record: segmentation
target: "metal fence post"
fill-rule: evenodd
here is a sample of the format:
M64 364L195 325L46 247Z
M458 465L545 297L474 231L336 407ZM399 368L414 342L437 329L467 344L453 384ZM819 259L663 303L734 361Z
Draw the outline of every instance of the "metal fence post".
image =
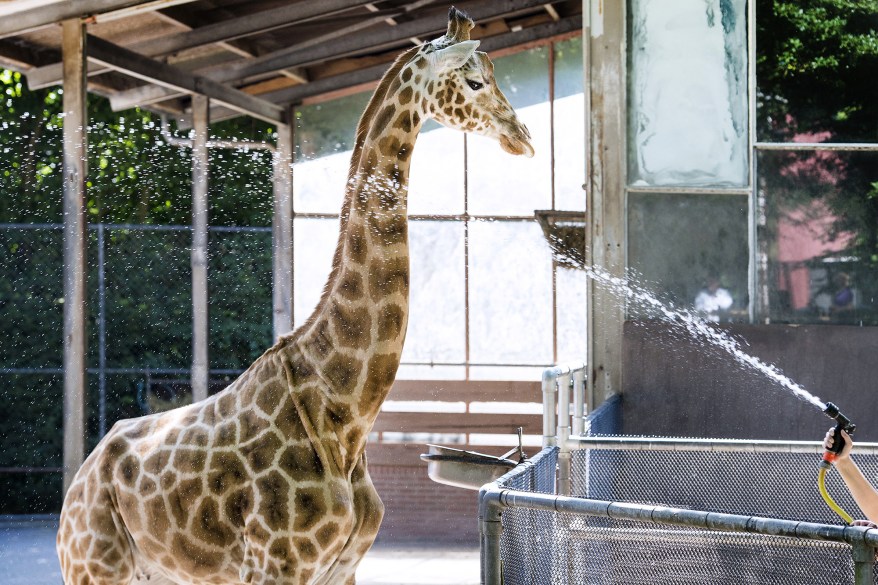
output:
M571 455L568 441L570 434L570 403L571 375L569 371L558 376L558 409L557 444L560 449L558 459L558 493L562 495L570 495L571 461Z
M501 546L501 537L502 531L500 493L497 489L497 484L489 484L482 487L479 493L479 514L481 585L501 585L502 581Z
M854 578L855 585L873 585L874 581L873 578L876 549L863 542L855 542L852 546L852 553L854 564Z
M97 226L98 282L98 317L99 345L98 350L99 400L99 437L103 437L106 433L107 418L106 413L106 294L105 271L105 224L100 222Z
M543 448L557 445L556 430L557 432L555 415L556 407L556 383L557 375L561 372L558 367L545 370L542 376L543 410Z

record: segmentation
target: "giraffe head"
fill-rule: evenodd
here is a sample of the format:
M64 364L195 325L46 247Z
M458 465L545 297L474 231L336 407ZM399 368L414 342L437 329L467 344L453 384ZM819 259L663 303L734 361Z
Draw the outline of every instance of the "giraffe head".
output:
M448 127L479 134L497 140L505 151L515 155L533 156L534 150L530 143L530 135L525 125L521 123L509 102L497 85L493 72L493 65L485 52L476 51L480 41L470 40L470 31L474 25L473 21L464 13L452 7L449 12L448 28L445 35L424 45L418 53L426 60L426 76L423 93L423 107L427 116Z

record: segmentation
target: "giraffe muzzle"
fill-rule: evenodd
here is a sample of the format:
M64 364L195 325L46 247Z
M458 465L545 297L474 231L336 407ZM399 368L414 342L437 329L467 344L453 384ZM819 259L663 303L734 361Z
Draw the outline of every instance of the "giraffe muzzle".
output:
M529 158L533 157L535 152L533 147L530 143L530 136L529 132L525 126L521 123L513 134L501 134L499 141L501 148L508 153L515 155L523 155Z

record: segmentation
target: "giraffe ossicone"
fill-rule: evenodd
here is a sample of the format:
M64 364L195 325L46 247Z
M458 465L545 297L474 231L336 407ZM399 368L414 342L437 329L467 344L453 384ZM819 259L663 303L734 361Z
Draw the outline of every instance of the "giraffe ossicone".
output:
M406 210L408 174L415 139L425 118L433 118L446 126L494 137L508 153L533 155L528 133L497 86L490 60L468 36L474 22L452 7L445 36L402 53L379 83L358 125L333 267L320 301L309 320L265 352L230 387L203 401L160 414L119 421L94 449L77 474L65 498L56 542L66 585L281 583L303 585L354 584L356 567L376 537L384 510L366 468L365 441L396 376L408 321L409 265Z

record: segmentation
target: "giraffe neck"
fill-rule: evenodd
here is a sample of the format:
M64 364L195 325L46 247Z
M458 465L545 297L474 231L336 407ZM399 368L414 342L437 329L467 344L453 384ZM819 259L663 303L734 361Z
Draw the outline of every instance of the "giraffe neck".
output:
M344 428L336 430L347 453L359 454L365 446L366 437L394 380L401 356L409 312L409 258L407 224L407 188L411 155L423 117L416 106L416 92L395 76L384 82L384 97L380 86L361 121L341 216L341 228L332 270L320 302L311 317L295 335L296 346L310 366L326 383L329 406L352 416L339 416Z

